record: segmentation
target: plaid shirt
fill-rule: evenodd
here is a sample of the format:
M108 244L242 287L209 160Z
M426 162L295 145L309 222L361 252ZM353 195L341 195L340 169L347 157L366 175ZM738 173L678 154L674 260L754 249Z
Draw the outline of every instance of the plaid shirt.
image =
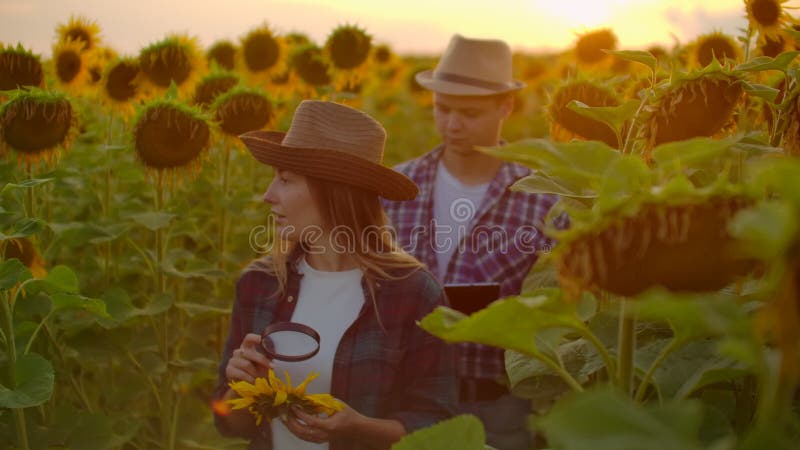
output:
M504 163L490 183L485 195L447 267L443 284L458 283L499 282L501 297L519 294L525 277L538 257L538 251L549 251L555 243L540 231L547 212L557 200L556 196L509 191L508 187L521 178L530 174L530 170L518 164ZM419 186L419 195L412 201L384 201L383 205L395 229L399 244L425 264L434 273L439 273L436 253L433 193L438 164L443 152L442 145L414 160L399 165L394 168L405 174ZM460 377L500 380L506 376L502 349L472 343L459 343L457 370Z
M418 327L416 322L446 301L441 285L423 268L400 280L378 279L375 285L375 301L385 332L376 318L375 308L363 277L362 284L366 300L358 316L342 337L334 357L331 394L367 417L399 420L409 433L450 417L454 411L457 396L454 353L452 347ZM229 358L247 333L258 333L270 323L290 320L295 307L302 275L295 267L301 252L294 252L287 264L288 277L286 290L282 298L274 295L278 285L276 278L262 271L246 270L238 281L230 331L219 367L219 382L214 397L220 399L228 389L225 371ZM251 439L250 449L272 449L271 426L266 420L258 430L254 427L243 437ZM356 450L368 448L357 440L337 440L330 443L330 450ZM235 434L215 415L215 423L221 433L229 436Z

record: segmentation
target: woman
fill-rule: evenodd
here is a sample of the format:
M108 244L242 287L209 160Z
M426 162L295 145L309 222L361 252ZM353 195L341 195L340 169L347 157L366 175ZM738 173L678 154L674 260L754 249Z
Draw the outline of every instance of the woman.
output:
M303 380L311 371L321 373L308 387L308 393L330 393L347 405L343 410L329 417L312 416L295 408L290 416L257 426L246 409L215 417L220 433L251 438L251 448L346 450L389 447L406 433L450 417L457 398L453 350L415 324L437 306L446 304L442 288L417 260L398 247L387 227L379 196L397 201L415 198L418 188L409 178L381 165L386 134L381 125L364 113L336 103L304 100L297 108L288 133L255 131L240 136L256 160L275 167L275 176L263 198L271 205L279 241L270 256L251 264L238 281L230 332L220 367L216 400L237 398L228 385L230 381L253 381L257 377L265 377L272 366L279 375L286 369L294 380ZM321 337L319 353L304 362L272 361L258 351L261 330L270 324L285 321L299 322L315 329Z

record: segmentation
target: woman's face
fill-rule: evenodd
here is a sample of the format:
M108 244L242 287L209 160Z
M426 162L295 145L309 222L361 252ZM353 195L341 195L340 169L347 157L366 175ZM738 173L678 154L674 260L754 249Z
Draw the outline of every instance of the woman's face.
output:
M305 176L291 171L275 168L275 177L264 194L263 198L265 202L270 204L276 227L276 232L282 239L294 242L304 241L312 242L322 236L324 228L324 222L317 206L313 199Z

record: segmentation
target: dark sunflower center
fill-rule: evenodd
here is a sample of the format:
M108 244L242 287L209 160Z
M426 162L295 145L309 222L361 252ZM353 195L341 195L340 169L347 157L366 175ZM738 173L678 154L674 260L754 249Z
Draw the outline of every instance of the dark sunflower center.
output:
M130 63L121 62L114 66L109 72L107 82L105 86L106 91L112 99L122 102L130 100L136 93L136 86L134 81L139 72L138 66Z
M726 58L736 58L736 50L730 40L720 37L713 37L703 40L698 44L697 57L699 64L704 67L711 63L714 57L715 58L722 63Z
M199 156L209 141L209 129L205 123L192 117L184 112L170 107L158 106L147 111L136 125L135 132L135 146L138 155L146 166L156 169L167 169L187 166Z
M587 82L581 82L566 86L555 94L549 109L552 118L557 124L565 129L586 139L599 140L604 142L613 148L617 148L619 144L616 135L610 127L602 122L581 115L565 106L573 100L579 101L589 106L597 107L618 105L617 101L607 92Z
M24 86L40 86L43 79L43 73L41 64L36 58L31 55L16 53L7 51L0 53L0 91L5 90L12 90Z
M603 60L608 55L602 50L614 50L616 47L616 38L610 31L600 31L587 34L581 37L576 44L576 55L579 61L586 63L596 63Z
M9 105L0 119L0 123L3 128L3 137L8 145L20 152L34 154L57 147L65 140L72 123L72 108L69 102L64 100L54 102L50 101L41 101L35 98L21 98L16 100L12 100L13 104Z
M224 77L216 78L200 84L196 90L194 98L194 103L201 106L206 107L212 103L221 94L226 92L235 86L238 82L237 78L233 76L226 76Z
M234 64L235 48L229 44L220 44L215 46L209 51L208 56L209 60L217 63L222 68L229 70L234 70Z
M779 21L781 11L781 7L778 0L754 0L751 4L751 10L754 18L760 25L769 27L777 24Z
M278 62L280 50L278 44L274 38L268 34L256 34L249 37L243 45L243 50L245 62L249 70L256 72L269 69Z
M342 69L350 69L356 67L366 60L370 47L369 39L364 33L357 30L342 30L332 35L330 43L331 59L335 67Z
M384 63L388 62L391 57L391 52L388 48L384 46L376 47L375 54L375 60L379 63Z
M192 69L190 58L186 50L178 46L168 46L161 49L150 52L146 57L142 59L142 70L152 82L161 87L168 87L173 80L178 86L185 81L191 73Z
M220 121L222 130L229 135L237 136L246 132L263 128L270 120L272 113L272 105L268 99L259 95L248 93L243 93L232 97L223 103L217 108L216 115L216 119Z
M293 68L303 81L314 86L324 85L330 83L330 77L328 74L328 64L323 60L319 49L311 48L297 54L293 59Z
M82 62L79 54L71 50L60 53L56 62L56 70L59 80L65 83L69 83L80 73Z
M15 258L20 260L21 263L27 267L31 267L35 256L36 252L31 242L26 238L13 240L6 242L4 253L4 259L10 259Z

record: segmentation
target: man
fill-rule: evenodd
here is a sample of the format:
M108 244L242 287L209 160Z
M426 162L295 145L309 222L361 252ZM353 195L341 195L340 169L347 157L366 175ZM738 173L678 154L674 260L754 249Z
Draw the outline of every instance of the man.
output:
M419 73L416 78L419 84L433 92L435 125L443 142L431 151L396 168L414 181L420 188L420 194L412 201L383 203L401 245L428 266L443 284L490 282L500 283L500 297L519 294L525 277L541 251L548 251L552 243L540 230L546 214L556 200L554 196L512 192L508 187L531 171L520 165L505 162L475 150L476 146L500 146L503 122L512 112L515 92L524 87L524 83L512 79L511 51L507 44L498 40L476 40L454 35L435 69ZM474 414L481 418L487 431L487 443L501 450L528 449L532 441L526 419L530 409L529 402L511 395L507 389L503 350L476 344L459 344L458 372L460 379L460 412Z

